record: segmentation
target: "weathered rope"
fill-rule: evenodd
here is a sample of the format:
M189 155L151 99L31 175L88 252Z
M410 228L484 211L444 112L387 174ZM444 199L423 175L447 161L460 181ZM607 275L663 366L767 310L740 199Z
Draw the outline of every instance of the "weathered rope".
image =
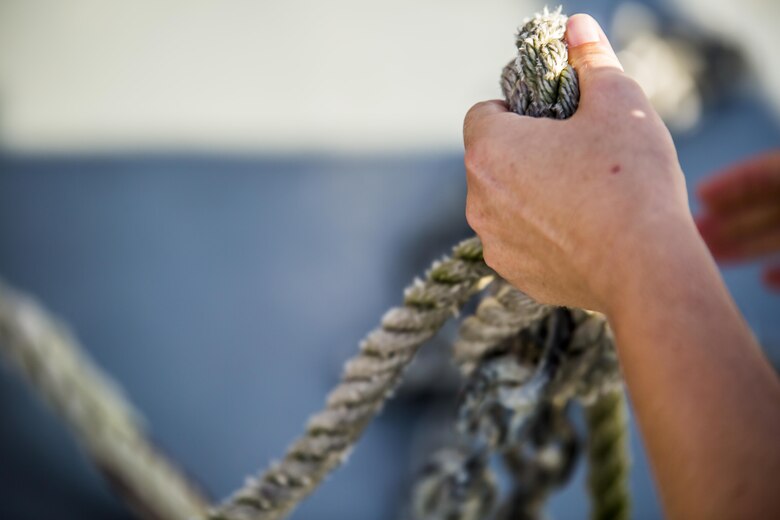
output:
M210 513L211 520L267 520L283 518L300 500L311 492L327 474L343 461L354 443L400 381L402 371L412 359L418 347L436 333L448 318L456 314L468 298L492 278L491 272L482 261L481 243L476 239L468 239L454 248L452 257L435 263L428 272L425 281L417 281L405 291L404 306L392 309L383 316L380 327L371 332L361 344L359 355L347 362L341 382L329 395L325 409L310 419L304 436L294 442L282 460L256 479L251 479L224 504Z
M579 100L579 90L576 72L568 63L568 53L564 39L567 17L561 13L561 7L550 13L546 7L542 12L529 19L519 31L516 40L518 52L517 58L511 62L504 68L501 79L501 87L511 111L523 115L561 119L569 118L576 110Z
M430 464L412 494L418 520L435 520L439 518L468 520L476 509L486 516L491 513L495 497L493 479L469 477L473 470L484 476L491 451L501 452L515 479L515 489L497 514L499 519L537 519L548 494L567 480L578 455L578 441L565 413L570 401L578 397L597 409L605 396L623 395L613 343L604 317L579 310L568 311L538 304L500 279L493 284L494 293L481 301L474 315L463 320L454 348L455 359L469 378L459 415L458 428L463 436L458 458L449 457L447 466ZM576 74L569 64L564 39L566 19L559 11L545 11L526 22L517 36L518 57L504 68L500 82L510 109L518 114L563 119L571 116L577 108L579 94ZM624 473L613 474L604 469L615 460L624 460L625 438L611 438L610 452L598 451L590 459L599 485L593 487L594 510L614 511L613 503L623 506L622 513L628 515L628 498ZM609 406L592 426L620 423L618 419L608 422L614 409Z
M622 390L618 389L604 395L586 408L586 420L588 428L588 444L587 449L589 464L588 485L592 501L591 520L628 520L630 516L630 505L628 483L629 460L625 445L627 441L627 423L625 398Z
M599 401L601 397L622 390L612 339L604 316L580 310L556 309L512 336L496 340L470 374L459 411L458 430L461 434L461 444L455 448L445 448L444 453L459 450L462 467L455 470L452 456L448 467L429 465L413 492L416 518L428 520L439 518L439 512L446 511L449 519L466 519L477 504L489 512L495 500L495 492L490 493L491 479L470 477L469 472L476 468L488 468L491 453L500 453L513 473L515 489L499 511L499 518L538 518L549 493L566 482L577 459L579 443L566 415L570 403L577 399L589 404ZM623 438L612 447L617 451L624 449ZM473 484L465 489L458 484L464 480ZM488 297L482 300L492 307L496 303ZM433 470L437 468L447 471L436 475ZM451 478L450 474L462 475L459 480ZM438 488L433 488L429 482L438 482ZM426 494L435 489L436 496ZM479 498L492 501L480 503Z
M454 345L454 356L465 375L471 373L479 361L489 354L490 350L502 342L514 336L522 330L541 320L554 309L550 306L539 304L503 280L499 279L493 283L493 293L481 300L474 314L465 318L460 326L458 336Z
M543 508L548 498L555 489L565 484L570 478L579 456L580 444L576 431L567 413L567 408L559 408L548 404L540 405L529 438L523 442L516 443L504 452L503 459L512 476L514 487L496 515L496 520L534 520L543 517Z
M348 363L341 384L330 394L326 410L311 419L305 436L295 443L281 461L257 480L252 479L225 504L212 513L212 519L239 520L281 518L331 470L342 461L349 448L399 380L400 373L423 342L432 337L450 315L453 305L462 305L473 290L477 278L465 276L464 265L450 272L444 263L430 271L428 285L417 285L421 298L406 296L405 307L392 310L385 317L380 328L371 333L361 346L361 355ZM551 13L546 10L526 23L517 38L518 58L506 68L502 76L502 87L513 110L535 116L568 117L575 111L578 98L576 75L567 62L567 53L563 41L566 19L559 11ZM513 310L522 310L503 322L504 330L489 330L501 338L510 335L548 311L516 291L506 291L504 303L517 304ZM465 342L471 341L472 352L480 339L484 345L490 324L490 313L483 309L482 317L465 322L461 352L466 350ZM470 259L469 268L480 266L476 275L486 274L480 255ZM488 327L478 327L481 333L470 336L467 329L478 320ZM459 287L459 297L453 297L451 284ZM455 260L461 260L456 249Z
M201 517L206 513L208 502L183 474L146 439L140 417L112 382L94 365L67 331L32 300L17 293L0 283L0 350L19 370L74 431L82 446L117 490L142 517L157 520L184 520Z
M429 460L415 483L414 494L412 498L412 510L413 518L431 520L482 520L489 517L497 499L498 489L496 477L488 465L488 460L480 454L471 454L461 448L445 448L436 452Z

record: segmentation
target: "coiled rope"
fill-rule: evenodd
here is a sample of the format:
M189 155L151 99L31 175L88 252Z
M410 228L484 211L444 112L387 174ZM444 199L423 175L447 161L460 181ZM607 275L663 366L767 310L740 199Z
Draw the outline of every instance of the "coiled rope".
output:
M462 324L453 355L469 379L457 425L467 445L433 459L416 495L418 517L475 520L491 513L497 495L486 457L492 452L501 452L515 478L515 490L498 513L500 518L536 518L548 492L568 479L579 445L565 410L574 397L589 405L591 484L595 518L627 519L629 502L625 482L627 468L622 393L612 339L602 315L540 305L496 276L483 262L480 240L473 238L456 245L450 257L434 263L424 280L416 280L404 293L404 305L386 312L379 327L362 340L359 355L347 362L340 384L328 396L324 410L312 417L303 436L291 445L284 457L225 501L205 512L204 499L145 439L127 404L70 339L60 333L41 309L6 290L0 290L0 342L33 384L70 421L83 442L99 462L111 461L111 475L122 475L122 484L133 486L131 496L157 505L140 509L149 519L207 518L211 520L277 520L283 518L340 463L401 380L402 373L423 343L435 335L447 320L457 314L470 297L493 282L492 292ZM517 36L518 55L502 72L501 86L512 112L538 117L567 118L575 112L579 96L576 73L569 65L564 37L566 16L545 10L524 24ZM50 342L68 355L50 357ZM123 427L103 428L116 422Z

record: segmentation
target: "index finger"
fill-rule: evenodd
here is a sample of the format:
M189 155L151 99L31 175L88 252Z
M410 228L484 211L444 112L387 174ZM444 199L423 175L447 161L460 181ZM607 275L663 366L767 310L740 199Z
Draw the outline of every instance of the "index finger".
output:
M493 115L509 112L506 102L502 100L481 101L470 108L465 117L463 125L463 130L464 146L468 148L480 131L478 122L484 118Z

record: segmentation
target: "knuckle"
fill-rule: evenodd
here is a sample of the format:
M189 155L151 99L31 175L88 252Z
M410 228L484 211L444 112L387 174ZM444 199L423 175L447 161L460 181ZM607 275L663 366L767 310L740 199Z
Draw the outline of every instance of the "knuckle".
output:
M483 246L483 259L485 263L493 270L498 271L497 260L493 246L491 242L483 237L481 237Z
M472 213L470 213L468 209L467 209L465 213L466 222L470 229L476 233L478 232L478 226L476 222Z
M480 214L474 202L470 202L471 197L467 197L466 209L465 214L467 222L470 228L476 232L481 229L481 223Z
M622 72L622 67L615 54L610 50L599 43L595 42L582 45L577 48L572 57L572 64L579 74L586 77L590 75L597 74L603 71L607 71Z
M464 156L464 162L468 177L473 180L477 180L479 174L485 171L489 156L488 144L486 140L477 140L467 146Z
M613 70L604 70L594 74L594 78L592 91L599 107L615 110L624 111L626 104L634 106L639 101L646 101L646 96L643 90L637 81L624 73Z
M464 126L470 125L478 116L484 109L488 107L490 103L487 101L481 101L476 103L467 111L464 122Z
M616 95L621 96L633 104L638 100L648 100L644 90L636 79L622 72L620 74L610 80L610 90Z

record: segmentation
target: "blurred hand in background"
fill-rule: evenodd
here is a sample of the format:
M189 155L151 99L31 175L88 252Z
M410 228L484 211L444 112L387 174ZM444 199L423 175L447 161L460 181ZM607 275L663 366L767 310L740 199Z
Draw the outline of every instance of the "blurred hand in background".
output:
M737 262L761 259L780 252L780 150L775 150L734 165L704 181L698 187L698 194L703 206L702 212L696 219L700 233L717 261ZM763 270L764 281L768 287L780 291L780 259L774 258Z

